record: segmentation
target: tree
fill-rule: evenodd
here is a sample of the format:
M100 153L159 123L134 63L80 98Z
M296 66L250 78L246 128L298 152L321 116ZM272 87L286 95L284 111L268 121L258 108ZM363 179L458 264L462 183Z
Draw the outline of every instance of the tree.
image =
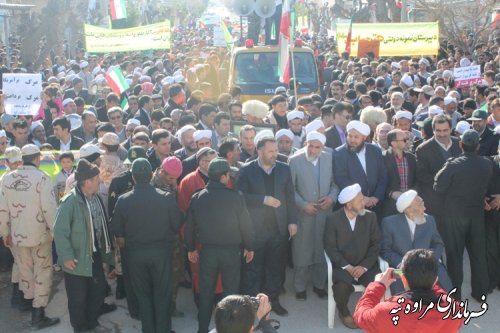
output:
M417 0L417 10L426 16L426 21L434 21L438 20L440 25L440 31L443 37L455 46L463 50L472 50L477 43L487 41L490 33L490 20L491 14L498 0L482 0L478 1L456 0ZM467 39L469 33L474 35L471 45Z

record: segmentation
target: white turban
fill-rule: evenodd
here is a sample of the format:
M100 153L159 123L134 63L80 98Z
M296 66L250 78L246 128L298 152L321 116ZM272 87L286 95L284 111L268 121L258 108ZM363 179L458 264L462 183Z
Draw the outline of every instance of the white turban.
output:
M185 125L177 131L176 136L177 139L180 143L183 134L189 130L196 131L196 128L194 126L190 125Z
M36 121L32 122L32 123L30 127L30 132L33 132L37 127L42 126L43 126L42 121Z
M469 122L462 120L464 121L459 121L456 126L455 130L461 135L467 130L471 129L471 125Z
M409 190L401 194L396 203L397 210L401 213L403 213L405 209L409 207L413 201L417 196L417 192L413 190Z
M368 136L369 135L371 131L369 126L368 125L361 122L362 121L355 120L353 120L349 122L346 127L347 132L354 129L364 136Z
M361 192L361 188L359 184L358 185L357 183L350 186L345 187L340 193L338 197L338 200L340 204L345 204L351 201Z
M322 133L315 131L311 131L313 132L309 132L306 137L306 142L317 140L321 142L321 143L323 146L326 142L326 137Z
M444 99L444 105L448 105L452 103L457 103L456 99L454 97L450 96L446 96Z
M426 66L430 66L430 65L429 61L425 58L421 58L418 63L421 64L425 64Z
M163 86L168 85L170 85L174 83L174 78L172 76L168 76L163 79L162 79L161 83Z
M177 83L184 82L184 76L180 74L179 74L177 76L176 74L173 78L175 83L176 82Z
M395 118L398 119L403 119L401 118L407 119L411 121L413 118L413 116L411 112L409 111L398 111L397 113L396 111Z
M466 67L471 65L471 61L467 58L462 58L460 61L460 67Z
M436 105L433 105L429 107L428 110L429 115L437 115L444 114L444 112L440 107Z
M139 83L150 82L152 81L150 76L144 75L142 76L141 76L139 80L141 82Z
M288 129L282 129L278 131L275 136L275 139L278 140L282 137L285 136L289 138L289 139L293 141L294 137L294 135L292 131Z
M69 103L74 103L74 100L72 98L69 98L65 99L62 103L63 107L67 106Z
M398 96L402 98L404 101L404 96L402 92L396 91L394 92L393 92L391 96Z
M453 78L453 72L450 70L444 70L442 76L443 78L448 77Z
M414 80L408 75L406 74L402 77L401 82L403 83L407 86L409 87L413 87L414 83Z
M88 67L89 63L86 61L82 61L80 64L80 68L83 69L87 67Z
M269 106L265 103L259 100L250 100L245 102L244 102L242 106L242 112L244 115L251 116L261 119L265 118L268 113L269 109Z
M304 113L300 111L295 110L287 113L287 121L290 121L294 119L301 119L301 121L304 117Z
M314 120L305 126L305 132L308 133L313 132L311 131L316 131L321 128L324 128L325 126L322 120L318 119L316 119Z
M260 130L262 131L258 132L254 139L254 143L256 147L260 141L266 138L273 138L275 137L272 131L267 129L263 130Z
M196 142L204 138L212 139L212 131L210 130L196 130L193 134L193 138L195 142Z
M132 124L137 126L141 125L140 121L138 119L134 118L130 119L129 119L126 124L127 125L128 125Z
M0 138L7 137L5 130L0 130Z
M397 62L393 61L391 64L391 66L397 69L401 69L401 65Z

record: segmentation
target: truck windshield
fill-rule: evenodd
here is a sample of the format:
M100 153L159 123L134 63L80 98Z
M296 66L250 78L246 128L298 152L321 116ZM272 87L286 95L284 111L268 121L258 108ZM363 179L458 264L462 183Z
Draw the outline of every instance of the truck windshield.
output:
M273 94L276 87L285 85L279 81L278 56L278 52L253 52L251 53L241 53L236 56L235 61L235 84L241 88L244 94ZM317 90L317 72L313 54L304 52L294 52L295 77L300 84L298 88L300 94L304 94L311 93ZM293 77L293 70L290 76Z

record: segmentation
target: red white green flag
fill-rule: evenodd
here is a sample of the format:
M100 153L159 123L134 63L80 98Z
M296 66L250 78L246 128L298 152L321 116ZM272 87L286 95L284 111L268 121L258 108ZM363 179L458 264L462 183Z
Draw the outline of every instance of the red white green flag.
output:
M110 9L112 20L124 19L127 18L127 14L126 9L125 0L110 0Z
M108 84L115 93L119 96L125 91L129 88L129 84L128 84L119 67L116 67L106 75L105 78Z
M282 4L282 15L280 24L279 41L279 63L280 81L286 84L289 84L290 78L290 65L289 46L291 38L291 17L289 1L288 0L284 0Z

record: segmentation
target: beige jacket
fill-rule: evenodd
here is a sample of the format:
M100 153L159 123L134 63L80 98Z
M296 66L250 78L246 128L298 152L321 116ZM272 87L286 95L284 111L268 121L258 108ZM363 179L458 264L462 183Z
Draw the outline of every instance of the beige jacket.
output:
M15 245L25 247L34 247L52 240L52 234L57 206L50 177L35 167L30 165L19 166L18 169L5 175L2 180L0 191L0 235L4 237L10 234Z

